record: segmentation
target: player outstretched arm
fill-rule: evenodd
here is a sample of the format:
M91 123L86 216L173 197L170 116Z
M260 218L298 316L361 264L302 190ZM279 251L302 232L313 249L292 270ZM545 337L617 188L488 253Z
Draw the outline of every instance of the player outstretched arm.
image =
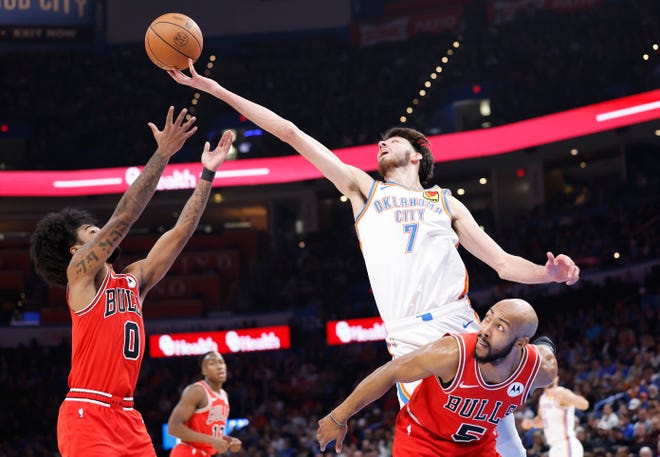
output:
M212 79L201 76L196 72L192 60L189 60L190 77L178 70L173 70L168 72L173 79L179 83L208 93L223 101L260 127L287 143L308 160L345 195L352 200L361 198L363 202L371 187L373 180L367 173L355 167L346 164L321 143L301 130L292 122L283 118L267 108L244 98L228 90Z
M155 192L159 180L169 160L183 145L187 139L195 133L197 126L193 127L195 116L185 122L186 109L182 110L174 120L174 106L168 109L164 128L161 132L153 123L147 123L152 131L158 147L138 177L124 194L108 221L100 230L91 243L86 243L80 248L74 247L72 259L67 269L67 275L70 301L69 305L75 311L89 304L97 292L97 288L93 281L109 257L124 238ZM90 226L82 230L95 230Z
M558 401L560 405L565 407L572 406L579 410L587 410L589 407L589 401L584 397L575 393L568 389L560 386L555 389L554 394Z
M140 281L140 298L143 299L148 291L163 278L194 232L207 204L212 187L212 182L216 171L224 161L234 139L231 131L225 131L216 148L211 151L209 142L205 143L201 161L205 171L210 176L200 178L194 191L186 203L173 228L164 233L156 242L145 259L136 262L128 266L124 271L132 273Z
M343 441L347 431L346 424L349 418L358 412L367 405L381 397L397 382L413 382L433 375L438 376L444 381L449 381L455 377L459 360L459 347L454 337L444 337L422 347L417 350L388 362L375 370L362 381L358 385L350 395L328 415L318 421L317 438L322 452L330 441L336 440L335 448L337 452L341 451Z
M450 196L448 200L449 208L453 217L453 226L459 237L460 243L473 255L488 265L496 271L501 279L527 284L535 284L552 282L565 283L570 286L578 281L580 270L571 258L563 254L555 257L551 252L547 252L547 262L543 265L538 265L521 257L509 254L500 247L485 231L481 229L468 209L456 197Z

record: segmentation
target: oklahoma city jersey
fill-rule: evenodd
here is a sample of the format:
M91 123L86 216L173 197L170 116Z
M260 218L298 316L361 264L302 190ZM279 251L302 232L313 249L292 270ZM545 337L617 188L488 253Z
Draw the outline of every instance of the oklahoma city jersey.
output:
M77 312L71 311L72 323L72 365L69 377L69 387L74 391L87 390L128 398L133 396L145 348L145 335L142 312L142 306L139 300L139 286L135 276L128 274L116 274L110 267L106 276L96 295L89 305Z
M227 393L221 389L220 394L213 392L203 380L196 383L203 387L205 391L207 399L207 405L203 408L196 410L186 424L190 429L216 438L220 438L225 435L225 428L229 413L229 406ZM213 447L206 443L201 443L193 442L189 444L205 452L209 455L213 455L217 452Z
M487 384L482 377L474 353L477 340L477 333L453 335L459 345L459 362L456 376L448 387L443 387L438 377L432 376L424 379L415 391L406 407L400 412L399 417L406 413L413 420L406 426L398 417L395 441L401 439L400 448L420 445L407 439L412 429L418 427L423 429L423 436L429 436L423 444L428 448L429 443L439 449L456 449L450 455L490 455L495 452L496 427L504 417L509 415L527 400L530 388L540 368L541 359L535 347L529 344L524 348L522 359L517 369L509 378L499 384ZM414 455L403 451L400 455ZM408 447L408 451L414 448Z
M447 303L459 300L466 296L468 288L468 277L466 269L457 251L458 237L452 227L452 217L446 202L449 190L436 187L426 190L418 190L390 182L374 181L366 204L356 219L356 228L376 303L383 321L388 322L425 313Z
M560 445L571 439L576 439L575 428L575 410L574 406L561 406L556 400L546 393L543 393L539 400L539 409L541 413L544 425L543 429L547 441L550 446Z

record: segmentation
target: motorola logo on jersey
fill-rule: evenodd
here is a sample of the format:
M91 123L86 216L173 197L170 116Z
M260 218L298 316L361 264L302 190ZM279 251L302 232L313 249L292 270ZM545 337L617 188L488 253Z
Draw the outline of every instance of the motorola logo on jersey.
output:
M522 394L524 390L524 387L522 383L518 382L515 382L509 386L507 390L507 394L511 397L516 397Z

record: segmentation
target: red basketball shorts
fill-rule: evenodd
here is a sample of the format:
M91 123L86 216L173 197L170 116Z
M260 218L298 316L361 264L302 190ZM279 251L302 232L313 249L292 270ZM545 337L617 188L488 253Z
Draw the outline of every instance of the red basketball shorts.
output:
M496 450L494 439L474 444L458 443L441 438L422 427L408 414L408 408L403 408L397 416L392 457L472 457L476 456L483 457L502 457Z
M60 408L57 425L58 447L63 457L157 457L154 448L140 413L133 409L125 410L120 407L108 407L84 401L64 401Z
M210 457L213 455L216 455L216 451L213 449L214 454L208 452L187 444L185 443L179 443L171 450L170 457Z

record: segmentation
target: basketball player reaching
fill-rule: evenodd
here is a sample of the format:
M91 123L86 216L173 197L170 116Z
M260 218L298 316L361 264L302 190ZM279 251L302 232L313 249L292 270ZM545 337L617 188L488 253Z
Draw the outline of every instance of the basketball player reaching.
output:
M189 385L184 389L179 401L171 413L168 423L168 432L182 441L175 446L170 453L170 457L210 456L228 451L237 452L241 447L241 441L236 438L225 435L225 429L229 413L229 405L227 393L221 388L227 377L226 364L221 354L214 351L205 353L200 359L201 371L204 379Z
M546 265L539 265L506 252L480 228L467 208L446 189L435 186L428 188L422 187L432 176L434 159L428 139L419 132L406 128L391 128L379 143L376 158L383 181L375 180L366 172L345 163L318 141L297 128L294 124L271 111L228 90L213 80L199 75L189 59L190 77L177 70L168 73L177 82L211 94L228 104L257 125L290 145L315 166L351 201L358 237L378 309L388 332L387 344L393 357L404 355L448 333L467 333L477 330L478 319L472 309L468 297L468 275L457 248L459 242L471 253L494 269L502 279L529 284L552 282L574 284L579 278L579 269L568 256L548 253ZM507 457L526 456L524 448L516 430L513 417L508 417L499 428L498 450ZM415 382L397 385L400 404L406 403L415 386Z
M558 386L559 377L556 377L539 398L538 413L534 419L524 419L521 424L523 429L542 428L547 442L550 447L549 457L582 457L584 451L581 443L576 436L575 427L575 410L586 410L589 406L588 400L566 388Z
M553 343L546 337L541 337L533 344L528 343L538 327L538 319L531 305L523 300L511 299L497 302L486 314L477 333L447 335L406 355L398 357L377 369L364 379L346 399L329 414L319 421L317 437L322 451L334 440L336 452L341 451L347 428L347 420L369 403L379 398L397 382L408 382L422 380L409 401L397 415L392 457L416 456L421 457L501 457L496 450L496 426L505 417L511 416L514 410L524 403L531 391L549 384L558 372Z
M201 160L204 170L191 196L186 203L175 225L158 239L145 258L129 265L120 273L114 271L112 264L117 257L119 245L136 221L155 192L159 180L169 160L196 130L194 116L185 122L185 108L174 120L174 108L170 106L163 130L159 130L153 123L149 124L157 144L156 150L138 177L124 194L106 224L99 228L90 214L83 210L68 208L48 215L39 221L31 239L31 255L38 273L49 283L67 287L67 299L72 321L72 360L68 382L70 389L59 411L57 430L59 451L63 457L138 456L156 456L141 415L133 407L133 396L146 343L143 319L143 304L146 294L166 273L193 233L206 206L215 172L224 160L233 140L232 134L226 131L214 151L206 142Z

